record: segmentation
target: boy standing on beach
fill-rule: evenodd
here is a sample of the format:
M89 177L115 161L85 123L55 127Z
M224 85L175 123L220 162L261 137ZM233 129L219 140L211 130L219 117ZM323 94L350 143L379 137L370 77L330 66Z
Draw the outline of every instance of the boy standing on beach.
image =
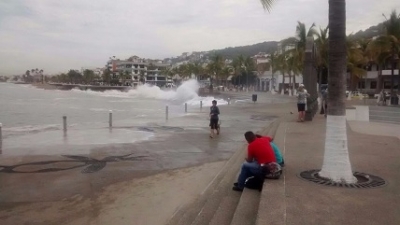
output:
M213 138L215 133L214 130L215 130L218 136L219 133L219 129L218 125L219 117L220 112L218 107L217 106L217 101L215 100L212 101L212 105L210 108L210 138Z

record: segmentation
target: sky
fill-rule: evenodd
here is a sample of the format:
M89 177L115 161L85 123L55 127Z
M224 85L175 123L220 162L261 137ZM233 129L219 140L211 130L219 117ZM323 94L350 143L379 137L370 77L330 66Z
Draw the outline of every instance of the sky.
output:
M0 0L0 75L20 75L29 69L36 68L43 69L46 74L54 74L82 68L103 67L111 56L124 59L134 55L145 58L160 59L179 55L183 52L204 51L228 47L248 45L266 41L278 41L294 35L297 21L304 22L308 28L313 22L319 27L326 27L328 23L328 0L277 0L270 13L265 11L259 0L115 0ZM400 0L347 0L347 34L366 29L383 21L382 13L388 15L395 8L400 14Z

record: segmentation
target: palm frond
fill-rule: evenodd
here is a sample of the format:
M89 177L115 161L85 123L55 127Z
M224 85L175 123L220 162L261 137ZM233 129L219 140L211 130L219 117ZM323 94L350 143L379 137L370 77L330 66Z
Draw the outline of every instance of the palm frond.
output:
M266 9L269 13L272 8L273 3L274 4L276 0L260 0L261 3L265 11Z

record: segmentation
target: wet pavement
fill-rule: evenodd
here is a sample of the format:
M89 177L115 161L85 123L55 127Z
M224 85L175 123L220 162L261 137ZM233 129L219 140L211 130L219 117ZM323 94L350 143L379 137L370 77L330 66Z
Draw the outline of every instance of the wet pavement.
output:
M60 130L53 130L17 137L12 143L3 143L3 151L0 157L0 205L8 207L19 202L56 201L76 195L91 196L98 190L109 184L172 169L191 166L199 164L227 159L237 150L239 146L244 144L243 133L248 130L261 130L279 116L274 113L270 113L278 103L285 104L294 100L285 96L275 96L265 93L258 93L258 103L252 103L246 94L242 95L225 93L225 98L231 98L233 104L220 106L221 116L221 134L213 139L209 138L208 115L208 107L202 110L190 108L186 116L170 118L166 121L155 121L151 123L136 125L132 125L127 121L119 121L111 130L107 127L92 129L80 130L69 129L66 135Z

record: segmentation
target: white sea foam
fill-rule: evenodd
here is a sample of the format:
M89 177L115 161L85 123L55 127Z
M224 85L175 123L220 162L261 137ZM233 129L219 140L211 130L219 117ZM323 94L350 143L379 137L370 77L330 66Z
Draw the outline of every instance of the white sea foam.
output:
M84 92L88 94L102 96L107 97L130 98L140 98L149 99L164 100L177 101L182 103L186 103L191 106L200 105L200 101L203 101L203 106L210 106L212 101L215 97L201 97L197 94L200 87L199 83L195 80L189 80L184 82L175 90L165 90L161 89L157 86L153 86L147 84L139 86L135 89L132 89L126 92L122 92L117 90L110 90L102 92L93 91L89 90L85 91L82 91L78 89L73 89L73 91L78 92ZM219 105L227 104L227 101L217 99Z

